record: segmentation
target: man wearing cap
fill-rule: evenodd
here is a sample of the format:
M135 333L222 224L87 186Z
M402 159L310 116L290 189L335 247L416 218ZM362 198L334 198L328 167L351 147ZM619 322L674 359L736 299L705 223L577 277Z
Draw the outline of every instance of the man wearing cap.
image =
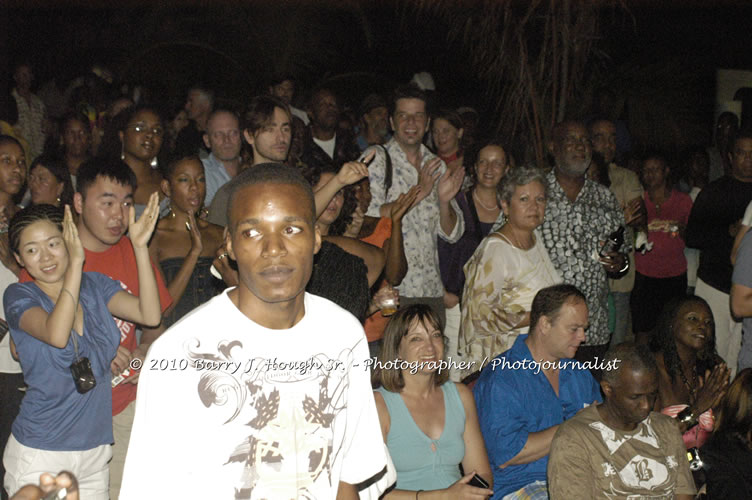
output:
M359 132L356 138L357 144L361 152L366 150L369 146L376 145L383 145L388 141L390 137L388 125L388 109L386 101L380 94L369 94L362 102L359 109Z

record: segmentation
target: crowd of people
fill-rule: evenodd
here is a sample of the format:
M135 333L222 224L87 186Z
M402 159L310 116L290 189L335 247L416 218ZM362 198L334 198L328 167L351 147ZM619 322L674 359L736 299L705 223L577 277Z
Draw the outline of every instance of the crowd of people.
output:
M752 139L732 113L720 115L714 146L694 148L678 161L657 150L638 155L617 145L630 144L624 124L604 115L558 123L549 132L550 165L533 165L511 155L517 148L485 132L474 109L438 107L441 97L423 75L385 95L370 94L348 112L332 88L318 87L299 97L293 77L278 76L240 108L222 106L221 94L200 84L187 89L185 106L168 110L148 92L96 101L75 90L48 104L32 92L32 67L24 62L14 69L15 90L0 102L0 287L4 292L0 369L3 499L35 484L45 492L60 482L83 499L208 498L492 498L496 499L651 498L752 498L752 436Z

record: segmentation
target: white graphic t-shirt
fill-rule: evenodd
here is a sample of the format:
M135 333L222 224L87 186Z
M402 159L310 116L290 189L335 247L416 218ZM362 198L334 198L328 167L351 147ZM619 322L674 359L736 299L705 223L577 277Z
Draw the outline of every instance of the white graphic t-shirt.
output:
M682 438L673 419L654 411L631 432L612 429L602 421L596 404L583 410L570 420L561 425L552 442L548 465L549 493L551 500L562 499L567 500L576 498L645 500L672 499L679 494L695 494L695 488Z
M243 499L335 499L340 480L354 485L370 478L385 468L386 458L369 379L368 349L362 326L353 316L326 299L305 294L305 317L289 330L269 330L255 323L240 312L224 292L185 317L154 342L141 370L134 424L126 462L120 499L125 500L150 498Z

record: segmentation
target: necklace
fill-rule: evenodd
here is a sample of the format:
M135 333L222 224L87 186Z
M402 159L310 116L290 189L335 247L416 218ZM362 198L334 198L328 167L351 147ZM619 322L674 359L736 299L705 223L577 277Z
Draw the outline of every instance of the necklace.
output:
M685 374L682 366L680 364L680 376L684 385L688 390L690 394L690 403L694 402L697 383L697 374L693 372L693 383L695 383L691 385Z
M473 197L474 199L481 207L490 212L494 212L499 210L498 203L498 199L497 201L497 205L493 207L489 207L482 202L475 191L473 189Z

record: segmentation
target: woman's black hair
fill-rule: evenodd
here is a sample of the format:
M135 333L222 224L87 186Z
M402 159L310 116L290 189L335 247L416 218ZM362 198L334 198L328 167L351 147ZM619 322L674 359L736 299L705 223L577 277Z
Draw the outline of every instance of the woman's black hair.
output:
M680 376L681 364L677 350L674 332L674 324L680 310L685 304L692 303L702 304L712 312L706 301L700 297L692 295L687 295L676 297L667 302L659 317L650 341L651 350L655 353L662 353L666 370L673 382L677 382ZM697 361L695 367L695 372L698 377L704 376L705 372L712 369L717 363L717 355L715 349L715 327L713 323L711 338L706 340L704 349L697 353Z
M22 231L32 224L39 221L46 220L56 225L62 233L63 228L62 225L64 212L62 208L47 204L40 204L38 205L32 205L21 210L14 215L9 223L8 236L11 250L17 254L19 253L20 238Z
M29 170L29 175L38 166L45 168L60 182L63 183L63 190L60 195L60 206L68 205L72 205L74 191L69 171L64 163L54 155L41 155L33 161Z

